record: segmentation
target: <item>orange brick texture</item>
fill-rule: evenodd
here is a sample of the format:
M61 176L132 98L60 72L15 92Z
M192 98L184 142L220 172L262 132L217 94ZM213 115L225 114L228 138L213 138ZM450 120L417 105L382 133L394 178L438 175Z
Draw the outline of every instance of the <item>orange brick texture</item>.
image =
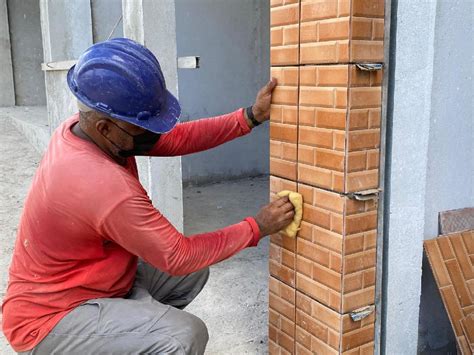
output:
M300 64L343 63L383 62L384 12L384 2L379 0L301 0L300 35Z
M269 318L269 354L373 354L375 312L357 321L352 320L351 312L375 304L377 213L377 199L362 201L356 200L352 194L378 188L382 83L382 71L364 71L357 64L383 62L384 14L384 0L271 0L271 75L279 80L272 99L270 126L270 191L272 201L278 191L287 189L300 192L304 198L303 220L300 231L294 240L280 233L271 236L269 264L270 275Z
M378 175L380 135L381 88L382 71L362 71L354 65L321 65L300 67L298 162L298 180L311 185L340 192L353 192L378 188Z
M430 240L425 241L424 246L438 287L453 328L461 354L470 354L474 353L474 246L474 231L467 231L460 233L455 233L443 236Z

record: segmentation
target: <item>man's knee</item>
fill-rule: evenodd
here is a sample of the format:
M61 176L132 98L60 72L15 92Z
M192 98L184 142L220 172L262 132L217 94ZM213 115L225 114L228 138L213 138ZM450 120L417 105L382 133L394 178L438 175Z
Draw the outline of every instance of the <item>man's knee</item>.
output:
M190 333L188 338L188 342L190 351L190 353L195 354L203 354L209 339L208 329L204 322L199 318L195 316L190 314L190 322L192 331Z
M207 328L204 322L199 318L187 312L178 310L172 308L160 322L166 322L167 334L169 337L169 342L165 351L174 354L204 354L204 353L209 337ZM159 341L162 341L162 334L158 329L157 333ZM158 342L156 345L157 349L164 350Z

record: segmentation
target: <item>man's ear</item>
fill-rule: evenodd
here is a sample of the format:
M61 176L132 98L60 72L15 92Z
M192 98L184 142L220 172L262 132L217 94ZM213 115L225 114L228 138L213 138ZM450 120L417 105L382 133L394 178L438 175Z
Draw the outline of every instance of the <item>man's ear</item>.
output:
M110 133L111 129L110 128L110 122L106 119L99 119L95 124L96 129L102 136L107 137Z

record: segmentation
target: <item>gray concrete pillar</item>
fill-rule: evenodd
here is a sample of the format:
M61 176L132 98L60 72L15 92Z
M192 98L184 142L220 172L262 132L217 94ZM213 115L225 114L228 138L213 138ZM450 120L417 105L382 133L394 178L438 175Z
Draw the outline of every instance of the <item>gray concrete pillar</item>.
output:
M387 143L392 148L387 150L387 164L386 177L388 184L386 202L386 220L388 233L384 243L386 253L384 278L385 308L384 326L385 354L417 354L424 231L425 227L426 178L428 166L428 149L431 109L431 96L433 81L433 53L436 11L436 1L398 1L395 17L399 19L396 24L396 47L392 50L390 62L395 68L392 79L393 110L389 114L388 135Z
M159 61L166 80L167 87L174 95L178 97L177 54L176 35L175 0L163 0L159 1L147 0L122 0L123 14L123 28L125 37L133 39L143 44L153 52ZM183 198L181 157L157 158L141 159L139 163L141 173L145 175L144 183L154 204L170 221L178 230L183 231Z
M55 129L58 125L77 111L76 101L67 86L66 79L67 71L72 64L67 61L76 60L92 43L92 28L90 0L69 1L65 0L40 0L41 24L43 43L45 77L48 119L51 130ZM53 65L59 62L68 65Z
M6 0L0 0L0 67L2 68L0 71L0 106L15 106L15 99L13 75L11 52L11 47L9 29L8 14Z

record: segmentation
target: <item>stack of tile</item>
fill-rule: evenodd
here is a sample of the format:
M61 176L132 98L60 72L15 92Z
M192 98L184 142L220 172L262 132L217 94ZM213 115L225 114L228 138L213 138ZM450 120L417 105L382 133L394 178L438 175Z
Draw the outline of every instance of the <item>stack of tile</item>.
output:
M377 207L377 197L379 160L382 70L364 70L376 68L383 62L384 0L271 0L271 75L279 80L273 96L270 126L270 187L272 200L277 192L284 189L299 191L304 197L304 211L302 225L296 240L280 234L271 236L270 255L269 346L270 354L357 353L373 353L374 325ZM365 317L359 320L357 311L365 307Z

